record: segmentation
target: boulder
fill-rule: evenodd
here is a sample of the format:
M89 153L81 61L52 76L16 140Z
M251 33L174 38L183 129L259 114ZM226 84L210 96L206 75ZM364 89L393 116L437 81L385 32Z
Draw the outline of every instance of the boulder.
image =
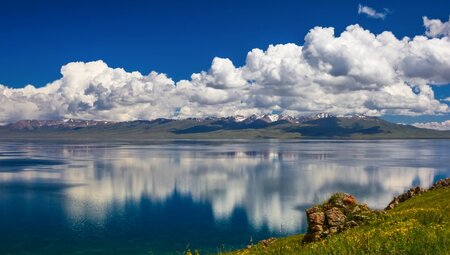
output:
M393 199L384 210L372 210L365 204L359 204L354 196L344 193L337 193L331 196L329 200L321 205L315 206L306 210L308 225L308 230L302 242L310 242L322 239L328 236L350 228L359 226L371 216L386 214L386 210L394 209L399 204L409 199L422 194L427 191L419 186L416 187L412 188L394 198ZM450 187L450 178L446 178L438 181L430 187L429 191L440 188L446 188Z
M337 228L339 227L335 227L334 225L334 227L330 227L329 229L329 233L332 234L337 233L339 229Z
M308 220L310 225L323 225L323 224L325 220L325 214L322 212L316 212L308 215Z
M349 227L354 227L359 225L356 221L352 220L347 222L346 223L346 227L351 228Z
M318 232L322 232L323 230L323 225L314 225L312 226L311 227L311 231L315 232L313 233Z
M340 226L344 224L346 220L347 217L345 215L342 211L335 207L333 207L325 212L326 217L328 225L331 226Z
M345 205L352 205L356 206L357 205L357 201L356 198L351 195L347 195L349 196L346 196L342 199Z
M321 239L349 228L357 226L368 217L363 215L371 212L371 211L366 204L359 204L354 196L344 193L337 193L332 195L328 201L321 205L312 207L306 210L308 225L308 231L303 240L303 242L310 242Z

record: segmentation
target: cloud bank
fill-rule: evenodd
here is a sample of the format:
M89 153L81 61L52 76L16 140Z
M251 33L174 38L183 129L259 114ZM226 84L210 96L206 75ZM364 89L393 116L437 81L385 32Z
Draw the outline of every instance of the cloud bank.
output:
M444 28L448 22L442 23L424 17L428 37L420 35L410 38L396 38L390 31L374 34L358 25L350 25L338 36L332 27L314 27L305 37L305 45L287 44L270 45L266 50L254 49L249 52L244 65L237 68L228 58L214 58L209 70L193 74L189 80L174 81L165 74L154 72L144 75L138 72L128 72L120 68L112 68L102 61L69 63L61 68L62 78L39 88L29 85L23 88L15 89L0 85L0 122L7 123L23 119L42 119L75 118L122 121L135 119L174 118L260 114L273 112L295 115L300 115L326 112L338 115L353 114L379 115L392 114L413 115L449 113L449 106L435 98L431 86L450 84L450 40Z
M450 120L446 120L448 121L438 122L418 123L411 124L414 126L421 128L431 129L438 130L450 130Z
M384 9L384 12L378 12L374 9L372 7L366 6L359 4L358 9L358 14L366 14L368 17L378 19L385 19L387 14L389 13L389 11L388 9Z

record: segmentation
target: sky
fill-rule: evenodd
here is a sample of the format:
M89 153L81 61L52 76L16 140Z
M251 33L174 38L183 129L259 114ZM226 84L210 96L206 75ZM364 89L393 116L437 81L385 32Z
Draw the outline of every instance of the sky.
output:
M449 27L450 1L444 1L363 1L272 1L264 0L234 1L128 1L70 0L64 1L2 0L0 4L0 96L0 123L12 122L22 118L54 118L71 117L114 120L149 119L160 117L186 117L262 113L311 114L324 111L339 115L356 113L379 116L395 122L438 122L449 120L450 76L450 56Z

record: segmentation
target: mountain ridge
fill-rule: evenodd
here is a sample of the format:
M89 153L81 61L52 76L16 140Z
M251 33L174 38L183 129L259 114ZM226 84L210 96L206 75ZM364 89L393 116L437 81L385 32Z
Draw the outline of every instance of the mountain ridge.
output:
M337 116L325 113L318 113L318 114L306 116L300 116L298 117L289 115L277 114L268 114L258 115L254 114L247 117L239 115L224 117L213 117L199 118L193 117L182 119L159 118L151 120L145 120L115 121L95 120L91 120L72 118L67 118L51 120L26 119L17 121L3 126L5 126L14 129L26 129L31 130L39 128L52 127L74 128L98 126L101 125L108 125L120 123L145 122L150 122L173 121L192 120L197 122L214 121L231 121L237 123L242 122L248 124L258 121L262 121L266 123L271 123L284 121L291 123L299 123L313 120L331 118L337 118ZM348 115L341 118L358 119L369 119L376 120L380 118L376 117L362 115Z
M324 113L314 115L297 117L286 115L267 114L262 115L219 117L172 119L137 120L120 122L73 119L49 120L23 120L0 127L0 140L100 140L104 141L113 140L178 139L249 139L262 138L285 139L413 139L418 138L429 139L450 138L450 131L442 131L423 129L408 125L392 123L377 117L361 115L356 115L339 117Z

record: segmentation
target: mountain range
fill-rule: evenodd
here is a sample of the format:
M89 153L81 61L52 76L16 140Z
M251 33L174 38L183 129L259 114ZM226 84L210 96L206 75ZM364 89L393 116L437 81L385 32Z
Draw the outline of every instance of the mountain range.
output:
M292 139L302 138L307 139L412 139L419 138L427 139L450 138L450 131L441 131L419 128L412 126L392 123L377 117L361 115L355 115L343 117L338 117L324 113L311 116L297 117L285 115L270 114L245 117L240 115L220 118L215 117L199 118L140 120L120 122L72 119L50 120L23 120L0 127L0 140L62 140L66 141L89 140L96 141L162 139L250 139L259 138Z

